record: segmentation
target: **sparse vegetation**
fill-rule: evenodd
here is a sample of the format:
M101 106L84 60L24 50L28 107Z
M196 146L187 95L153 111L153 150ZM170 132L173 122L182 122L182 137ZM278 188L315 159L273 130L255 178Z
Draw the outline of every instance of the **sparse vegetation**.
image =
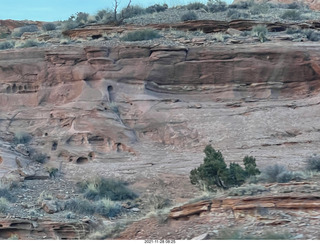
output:
M316 154L312 156L307 159L307 169L309 170L316 171L320 171L320 156Z
M299 11L295 10L288 10L284 12L281 16L282 19L291 20L300 20L301 18L301 13Z
M13 144L27 144L32 140L32 136L29 133L21 131L19 131L15 133L13 142L15 143Z
M6 198L5 198L1 196L0 199L0 213L4 214L7 213L9 207L9 203Z
M268 231L264 233L260 236L257 236L245 234L245 231L237 229L224 229L220 231L217 237L211 239L222 240L288 240L292 238L290 233L282 233L268 232Z
M250 195L248 196L260 194L269 190L265 187L261 185L249 184L251 185L238 187L232 188L231 188L228 194L231 196L239 196Z
M13 37L21 37L24 33L29 32L30 32L30 33L39 31L38 27L35 25L27 25L22 27L21 27L14 30L12 34Z
M198 18L197 14L193 11L190 11L186 13L181 16L181 21L184 21L197 20Z
M11 41L3 41L5 42L0 42L0 50L9 49L11 49L15 47L15 42Z
M51 31L56 30L56 25L53 23L45 23L44 25L43 23L42 30L45 31Z
M99 177L91 181L81 182L83 183L78 183L78 185L83 193L85 198L92 200L99 200L103 198L107 198L114 201L118 201L122 200L133 199L137 197L137 194L135 193L126 186L124 182L112 179L107 179Z
M34 152L33 154L32 152L31 159L39 163L44 164L46 161L48 156L46 154L42 153Z
M121 213L121 209L122 209L121 205L108 199L100 199L102 200L96 202L92 202L88 200L79 198L75 198L77 199L72 199L67 201L64 209L77 213L94 215L92 214L98 214L105 217L114 217Z
M258 37L260 41L261 42L265 42L267 40L266 36L268 32L268 30L266 26L264 25L257 25L252 28L252 35Z
M310 29L305 29L302 31L302 35L303 33L307 38L308 40L313 41L319 41L320 39L320 32Z
M158 38L160 38L159 32L151 29L146 29L142 30L139 30L128 33L124 36L121 39L124 41L137 41L150 40Z
M25 41L20 43L17 45L16 46L17 48L21 48L36 47L40 46L44 43L41 43L34 39L29 39Z
M152 5L146 8L146 13L162 12L166 10L167 8L168 10L168 5L166 4L160 5L158 4L154 4L156 5Z
M189 3L189 4L185 6L188 10L198 10L203 9L207 10L207 6L204 4L200 2L192 2L194 3Z

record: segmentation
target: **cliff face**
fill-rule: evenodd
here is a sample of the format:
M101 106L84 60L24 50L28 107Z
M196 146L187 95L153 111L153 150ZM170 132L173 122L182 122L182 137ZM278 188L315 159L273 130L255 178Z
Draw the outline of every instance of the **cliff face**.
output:
M254 2L261 3L267 2L274 3L291 4L289 3L299 2L304 4L310 7L310 9L316 10L320 10L320 1L318 0L254 0ZM248 0L234 0L233 3L237 3L246 1Z
M119 163L117 167L138 173L143 165L151 163L156 168L163 171L170 170L187 173L195 166L195 162L201 162L203 147L209 143L223 151L227 159L237 161L246 154L256 156L261 164L269 162L271 158L276 157L275 161L282 160L296 167L317 148L319 142L316 138L320 130L312 118L319 108L320 71L319 62L320 51L317 44L290 44L287 48L275 43L263 45L242 46L184 47L167 47L163 46L151 47L136 46L102 47L82 47L78 46L58 47L51 49L29 49L4 51L0 52L0 105L2 141L11 141L15 132L22 131L30 133L33 137L31 146L47 154L51 161L94 171L99 164L109 159ZM7 174L17 167L14 157L4 142L1 168L2 176ZM166 158L161 157L162 153L153 149L157 144L161 147L174 146L173 155ZM129 166L124 162L129 159L135 161L135 165ZM187 157L189 163L181 167L182 158ZM26 157L20 154L14 154L24 161L29 161ZM106 169L107 173L117 173ZM109 164L102 167L114 167ZM307 149L302 145L310 145Z

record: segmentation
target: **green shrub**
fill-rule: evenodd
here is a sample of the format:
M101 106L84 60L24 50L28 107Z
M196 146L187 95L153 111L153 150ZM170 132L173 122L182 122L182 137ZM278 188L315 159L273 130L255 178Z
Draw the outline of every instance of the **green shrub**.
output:
M243 162L245 166L245 170L247 173L247 175L252 176L259 175L261 173L259 169L257 167L256 163L256 159L254 157L250 156L245 156L243 160Z
M197 20L198 18L197 14L193 11L190 11L186 13L181 16L181 21L184 21Z
M148 205L150 205L151 206L153 210L157 210L162 209L171 205L171 203L170 199L157 195L153 195L149 197L148 201Z
M27 132L19 131L20 132L16 132L14 138L14 144L27 144L32 140L32 136L28 133Z
M114 202L109 199L103 199L97 203L96 204L95 208L95 212L103 216L108 217L115 217L121 213L122 208L120 204Z
M280 183L284 183L292 181L303 181L307 179L306 175L305 174L301 172L285 171L281 173L277 176L277 177L276 181Z
M207 188L208 190L212 190L216 187L224 188L225 189L234 186L239 186L244 183L246 178L251 176L253 174L251 173L258 174L259 170L255 169L255 159L247 156L243 159L247 162L247 168L251 171L247 171L238 164L232 162L228 168L220 151L213 149L211 145L207 145L204 151L205 153L204 163L197 168L191 170L190 175L190 180L192 184L196 185L201 188Z
M296 27L291 27L293 28L287 28L286 31L287 34L293 34L302 33L302 30L298 27L294 28Z
M284 12L281 16L282 19L293 20L300 20L301 18L301 13L299 11L293 10L288 10Z
M1 187L0 190L0 195L1 197L6 199L7 200L11 202L14 202L15 200L14 196L13 196L7 188L3 187Z
M76 213L83 214L93 215L94 214L98 214L105 217L115 217L121 213L122 209L121 205L112 201L108 199L103 199L97 202L93 202L83 199L82 199L76 198L78 199L73 199L66 201L65 208L65 209Z
M213 13L218 12L222 12L227 10L227 6L226 2L219 0L212 1L214 0L208 0L207 7L208 11L209 11Z
M26 32L36 32L40 30L38 29L37 25L27 25L22 27L21 27L15 30L12 34L13 37L20 37Z
M320 39L320 33L317 31L315 31L311 29L306 29L301 32L306 36L308 40L313 41L319 41Z
M250 0L251 1L244 1L234 4L229 5L229 8L238 9L248 9L254 5L254 1Z
M87 23L89 15L88 13L82 12L77 12L76 14L75 21L80 24L84 24Z
M44 25L43 23L42 30L45 31L49 31L56 30L56 25L53 23L45 23Z
M227 13L227 17L228 17L233 20L236 19L245 19L250 17L251 16L247 13L243 13L238 11L239 10L233 9L228 9Z
M121 40L126 41L137 41L150 40L158 38L160 38L159 32L151 29L145 29L143 30L139 30L128 33L123 37L122 36Z
M245 231L236 229L222 229L224 230L220 230L217 237L212 239L223 240L288 240L292 238L291 234L290 233L286 233L266 232L262 233L262 235L257 236L245 234Z
M78 23L72 19L70 19L68 20L63 22L62 26L62 30L66 31L67 30L75 29L75 28L79 27L79 23Z
M203 9L207 10L207 6L204 4L200 2L195 2L191 3L190 2L187 6L186 4L186 8L189 10L198 10Z
M254 15L265 14L269 12L270 8L269 4L265 3L260 3L262 4L255 4L250 8L249 12Z
M252 32L252 36L255 36L259 38L260 40L260 42L265 42L267 40L266 36L268 32L268 30L266 26L264 25L256 25L258 26L254 26L251 32Z
M121 12L122 18L126 19L127 18L131 18L136 16L141 15L146 13L145 9L137 5L133 5L135 6L131 6L127 8L124 8Z
M320 156L315 154L315 155L312 156L307 159L307 169L309 170L316 171L320 171Z
M305 7L306 6L300 3L294 2L289 4L288 5L287 3L286 8L291 9L301 9Z
M6 198L2 197L0 197L0 213L5 213L3 214L7 213L9 207L9 203Z
M0 50L9 49L11 49L15 47L15 42L11 41L3 41L5 42L0 42Z
M135 199L138 195L135 193L126 186L124 182L112 179L98 178L97 178L92 181L87 181L83 183L78 184L80 188L83 192L84 193L84 197L91 200L98 200L103 198L107 198L116 201L131 199Z
M161 5L157 4L147 7L145 11L146 11L146 13L162 12L166 10L167 8L168 10L168 5L166 4Z
M40 46L44 43L41 43L36 40L32 39L29 39L27 40L17 47L21 48L36 47Z
M31 159L39 163L44 164L47 160L48 156L47 155L43 153L39 153L33 150L31 150Z
M286 167L282 165L276 164L275 165L271 165L266 167L262 172L262 177L260 178L264 181L271 182L277 182L278 178L278 176L286 172L287 172Z
M251 184L247 186L231 188L228 194L230 196L241 196L248 195L250 196L260 194L267 191L267 188L263 186L259 185Z

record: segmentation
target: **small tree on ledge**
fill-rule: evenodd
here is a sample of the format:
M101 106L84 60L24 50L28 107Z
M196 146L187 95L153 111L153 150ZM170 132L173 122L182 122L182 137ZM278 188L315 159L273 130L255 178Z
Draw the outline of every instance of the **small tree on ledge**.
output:
M212 190L216 187L226 189L230 187L242 185L247 177L254 175L260 174L260 171L256 167L255 158L247 156L243 159L245 166L244 170L239 164L235 163L231 163L228 168L220 151L216 151L211 145L207 145L204 151L205 154L204 163L197 168L191 170L190 175L190 179L191 183L197 186L202 189Z

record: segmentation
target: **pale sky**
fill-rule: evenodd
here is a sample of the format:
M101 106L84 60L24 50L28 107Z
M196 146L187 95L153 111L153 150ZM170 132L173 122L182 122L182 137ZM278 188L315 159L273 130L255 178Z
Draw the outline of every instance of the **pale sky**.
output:
M77 12L86 12L90 14L95 14L99 10L103 9L108 8L112 9L113 5L113 0L0 0L1 5L0 14L0 19L29 20L50 21L61 20L65 20L73 14ZM181 5L186 4L190 2L202 2L206 4L207 0L132 0L131 5L138 5L145 7L155 4L161 4L165 3L170 6ZM129 0L119 0L121 5L119 9L120 9L128 4ZM230 3L233 1L231 0L227 0L224 2Z

